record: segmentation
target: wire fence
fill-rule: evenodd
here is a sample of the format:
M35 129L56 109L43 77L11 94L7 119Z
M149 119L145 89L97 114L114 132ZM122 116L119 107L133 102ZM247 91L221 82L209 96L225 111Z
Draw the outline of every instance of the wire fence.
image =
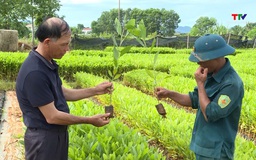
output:
M199 38L199 36L192 36L186 35L188 36L179 36L165 37L157 36L156 41L156 47L168 47L177 49L188 48L192 48L194 44L195 40ZM94 49L103 50L108 46L113 46L113 42L111 38L84 38L77 36L75 36L72 40L71 44L71 48L74 49ZM248 38L249 37L230 34L225 34L227 35L222 35L222 36L226 41L228 44L236 48L255 48L256 46L256 39L250 40L248 40ZM124 41L122 45L123 46L142 46L134 39L129 39L125 41ZM154 39L146 40L147 46L150 46L153 40Z

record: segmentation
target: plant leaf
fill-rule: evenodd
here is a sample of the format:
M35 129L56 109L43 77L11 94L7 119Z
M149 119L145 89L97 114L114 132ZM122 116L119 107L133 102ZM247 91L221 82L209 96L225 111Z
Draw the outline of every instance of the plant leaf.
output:
M151 43L150 54L152 52L153 48L154 48L156 43L156 39L154 37L152 44Z
M129 52L132 47L133 46L127 46L125 47L121 50L120 57L126 53Z
M141 20L138 26L138 27L140 31L140 38L142 38L145 42L146 36L146 28L144 24L144 22L145 21Z
M156 66L155 67L157 60L159 52L159 51L155 54L154 59L154 69Z
M122 29L120 21L116 18L115 21L115 28L119 36L120 35L122 34Z
M118 67L114 67L113 70L113 75L117 75L116 74L118 71Z
M112 35L112 40L114 44L114 46L118 46L114 35Z
M120 78L121 76L121 74L116 74L114 78L112 79L115 80L116 80Z
M91 152L94 152L98 144L98 141L96 141L96 142L91 148Z
M140 43L143 47L147 47L145 45L142 41L142 40L137 37L135 37L138 43Z
M146 70L146 72L150 77L154 79L154 75L153 75L152 71L148 70Z
M173 77L171 76L168 76L164 77L164 79L167 79Z
M135 28L135 19L130 19L132 20L129 20L125 26L125 27L128 31Z
M114 60L116 60L116 62L119 58L119 53L118 49L114 46L113 51Z
M111 71L109 70L108 69L108 74L109 78L111 78L112 80L113 75Z

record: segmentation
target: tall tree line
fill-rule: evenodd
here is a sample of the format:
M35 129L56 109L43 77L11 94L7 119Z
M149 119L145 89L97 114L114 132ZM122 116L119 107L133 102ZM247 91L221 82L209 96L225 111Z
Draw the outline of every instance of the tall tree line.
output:
M30 24L31 22L32 17L35 21L35 25L37 25L42 21L44 17L49 16L58 16L54 13L60 9L60 0L43 0L45 1L39 0L3 0L1 1L0 10L0 28L3 29L7 29L18 30L19 34L19 37L22 37L29 33L28 29L26 28L26 24Z
M217 19L216 19L212 17L201 17L196 20L195 24L192 28L189 34L193 36L199 36L203 35L207 33L214 33L222 35L226 34L230 34L237 35L246 36L252 39L256 38L256 23L248 23L243 27L236 25L230 28L228 28L222 25L220 25L217 23Z
M2 0L0 7L0 29L7 29L18 30L19 37L23 37L29 35L30 32L26 26L26 24L31 24L32 20L36 26L47 16L55 16L59 17L56 13L61 8L60 0L14 0ZM121 24L124 24L131 19L135 19L138 24L142 19L147 29L147 33L150 34L157 32L159 35L166 36L171 36L175 34L175 29L178 28L178 24L182 21L179 16L174 10L157 9L153 8L143 10L136 8L133 9L129 8L125 10L120 9L120 20ZM195 23L191 30L189 34L196 36L200 36L206 33L211 33L224 34L231 33L237 35L247 36L252 39L256 37L256 23L249 23L244 27L237 25L233 27L229 28L218 24L216 19L211 17L200 17ZM112 34L115 30L114 26L114 22L118 15L119 9L112 9L109 11L104 11L99 18L91 23L91 26L93 33L99 36L102 33ZM79 27L77 29L81 30Z
M147 26L147 34L151 34L155 32L164 36L170 36L174 35L175 31L175 30L178 26L178 24L181 21L179 16L176 12L172 10L158 9L152 8L144 10L138 9L139 8L135 8L133 9L129 8L125 10L121 9L120 10L120 20L121 24L124 24L131 19L135 19L137 24L138 23L142 20L144 21L145 26ZM114 32L115 32L114 23L115 20L118 16L118 9L113 9L109 11L104 11L98 19L99 20L91 22L92 32L99 36L102 33L106 33L110 34Z

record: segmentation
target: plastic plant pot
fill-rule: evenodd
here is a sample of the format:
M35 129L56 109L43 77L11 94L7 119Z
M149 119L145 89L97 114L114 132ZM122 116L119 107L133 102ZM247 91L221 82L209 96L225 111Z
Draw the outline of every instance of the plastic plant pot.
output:
M163 118L166 118L166 111L164 107L161 103L160 103L156 105L156 108L159 114L162 115Z
M107 118L113 118L114 117L113 114L113 110L114 110L112 105L108 106L105 106L105 113L110 113L109 117Z

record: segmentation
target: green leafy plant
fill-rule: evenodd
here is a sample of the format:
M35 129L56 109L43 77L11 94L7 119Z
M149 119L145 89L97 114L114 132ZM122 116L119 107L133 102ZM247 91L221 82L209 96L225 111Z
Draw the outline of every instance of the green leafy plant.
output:
M158 81L157 76L160 72L156 71L157 61L157 57L158 59L159 52L157 52L154 57L153 66L153 70L147 70L146 68L146 71L150 78L151 77L153 80L153 91L155 91L155 90L158 85ZM160 101L157 97L158 105L157 103L156 108L159 114L163 116L163 118L166 118L166 112L163 105L162 106L162 102L161 104ZM163 80L170 77L171 76L166 76L166 77L161 80Z
M121 57L130 50L132 46L130 46L122 47L122 45L125 40L129 35L130 34L128 30L127 31L126 26L128 26L132 25L132 21L134 20L130 20L126 25L122 26L119 20L116 17L115 21L115 25L116 33L118 34L114 34L112 35L113 45L114 43L113 52L113 66L112 70L108 70L108 73L109 81L112 82L120 78L122 74L119 70L119 61L120 57ZM110 105L109 107L111 111L109 112L113 112L112 99L112 91L110 94ZM117 43L116 35L118 37L120 37L119 43ZM109 110L107 109L109 108L105 107L106 110ZM125 20L123 21L126 21L126 18L124 18ZM110 111L105 111L108 112Z
M147 37L147 33L146 31L147 29L144 24L143 20L141 20L137 26L136 28L135 25L135 21L136 20L132 21L130 26L127 27L130 33L133 34L136 39L143 47L147 47L146 39ZM154 57L153 66L153 72L152 70L148 70L146 69L147 74L152 78L153 78L153 92L157 86L158 82L157 81L157 75L160 73L156 71L157 59L159 54L159 50L155 55ZM158 113L164 117L165 119L166 112L163 106L159 101L159 99L156 100L158 100L158 104L156 106ZM149 39L153 39L149 52L150 56L156 44L156 32L150 36Z
M147 36L147 31L146 33L147 28L145 27L144 22L142 19L137 26L136 28L135 25L135 20L132 20L127 27L129 31L143 47L147 47L147 42L146 44ZM157 85L157 74L158 74L156 70L157 59L159 54L159 50L155 55L154 57L153 66L153 72L151 71L146 69L146 71L150 77L154 79L154 89ZM156 38L155 40L156 34L156 32L149 37L147 38L149 39L153 39L149 52L151 55L154 48L156 43Z

